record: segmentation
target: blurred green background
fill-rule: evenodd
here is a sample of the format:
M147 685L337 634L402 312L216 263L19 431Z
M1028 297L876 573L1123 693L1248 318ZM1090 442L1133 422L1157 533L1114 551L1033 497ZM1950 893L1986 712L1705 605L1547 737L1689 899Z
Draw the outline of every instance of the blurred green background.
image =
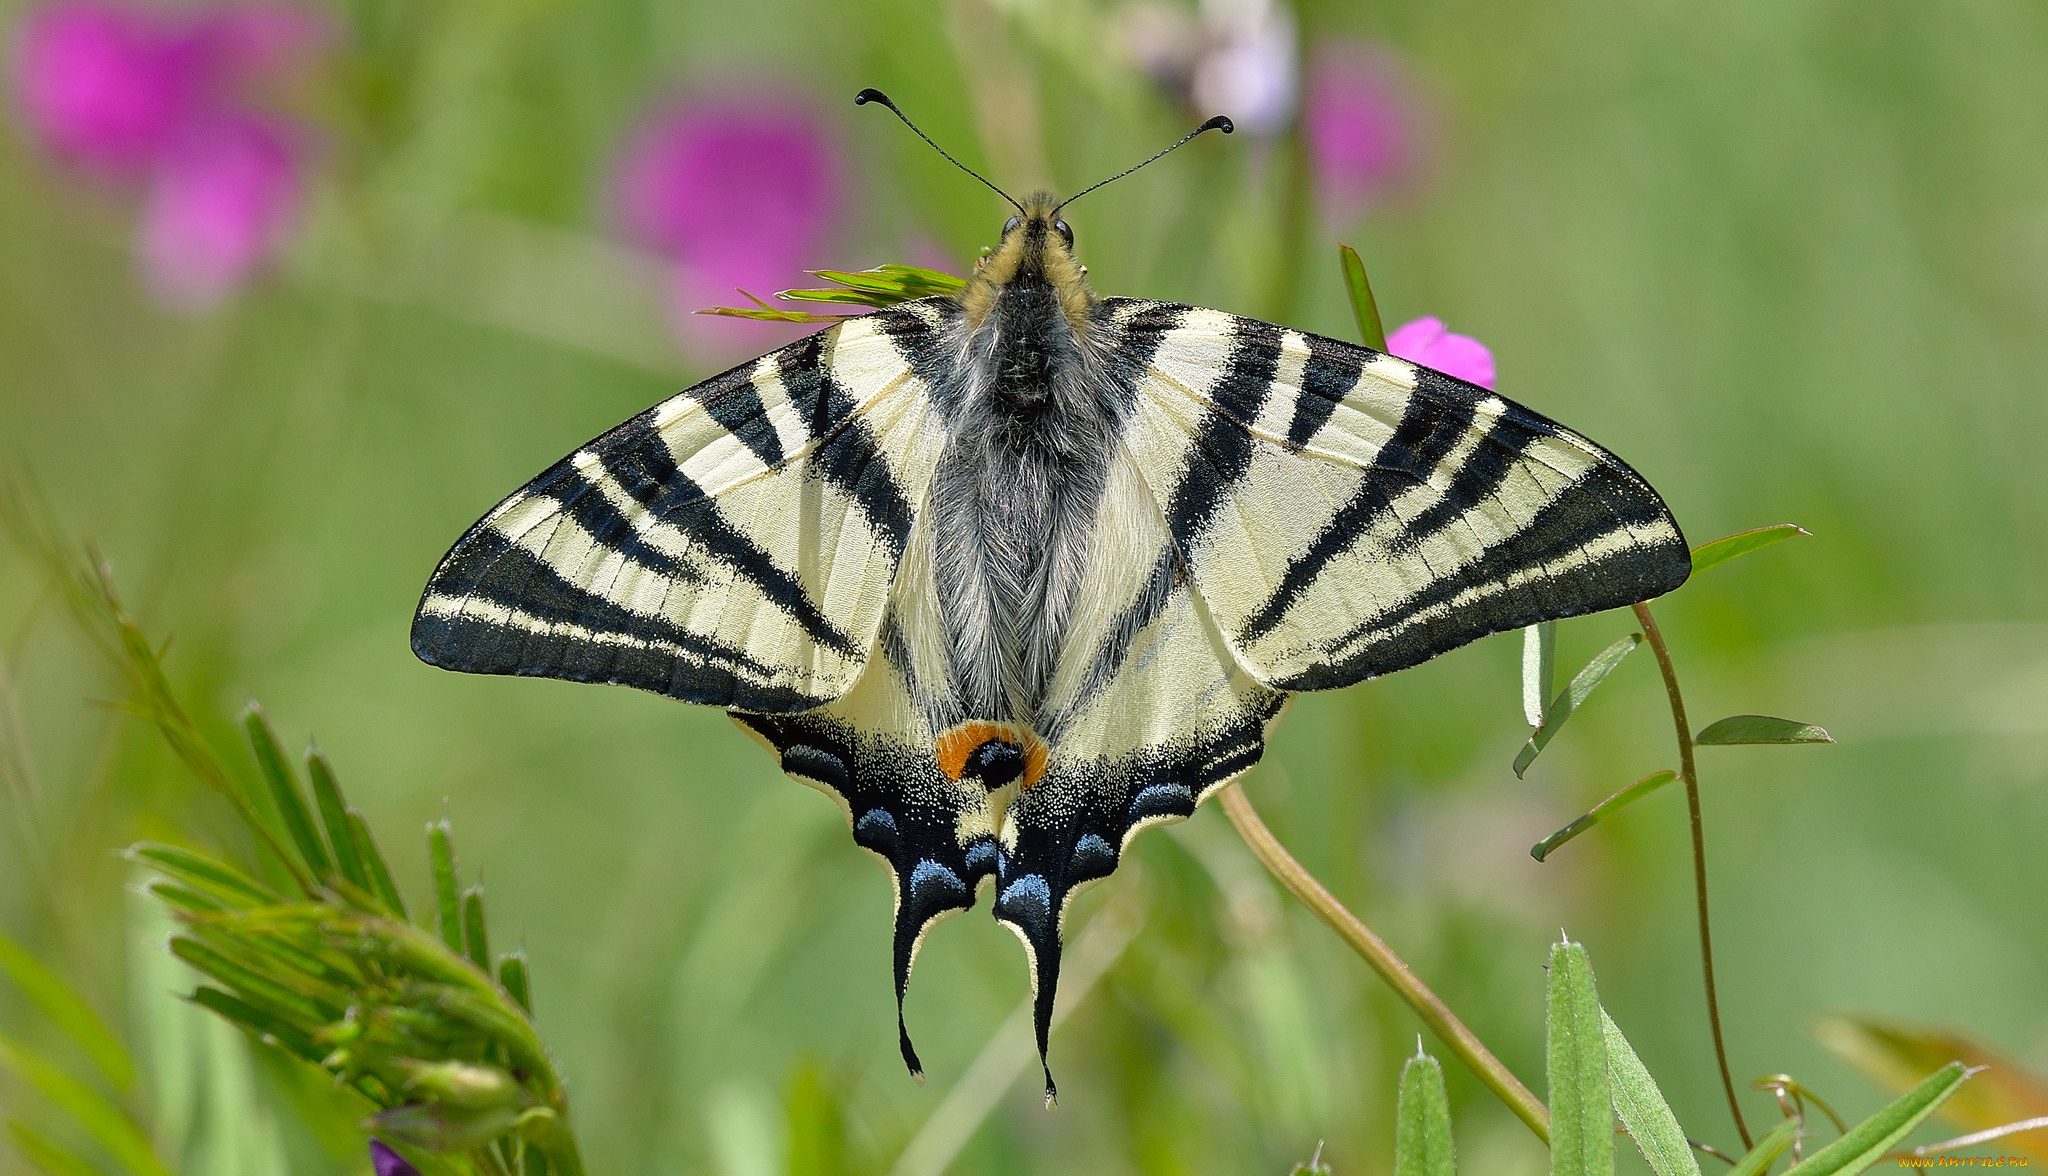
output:
M1318 1144L1340 1174L1389 1170L1394 1078L1420 1027L1350 953L1268 881L1217 811L1145 837L1069 927L1105 912L1136 927L1052 1040L1063 1103L1045 1112L1024 1041L997 1035L1027 995L1018 946L979 908L929 937L907 1008L932 1081L913 1086L890 1040L889 888L825 799L789 781L721 715L626 690L441 674L412 659L405 634L435 559L486 508L579 442L740 356L672 332L663 258L628 242L609 207L607 168L641 115L668 93L769 93L817 112L844 160L833 230L812 265L971 261L1008 211L884 115L849 104L858 87L884 87L936 138L1006 187L1075 190L1170 142L1195 113L1118 48L1128 13L1094 0L807 0L744 6L681 0L338 0L335 44L279 101L316 133L301 216L275 264L210 309L164 309L135 273L135 189L65 167L15 117L0 141L0 450L38 483L68 533L95 541L225 747L244 699L260 697L289 742L317 733L418 903L428 890L419 828L448 806L465 868L483 876L499 941L525 940L541 1026L566 1072L594 1173L889 1172L921 1130L963 1137L957 1172L1283 1173ZM1098 290L1200 303L1351 337L1333 252L1340 238L1364 254L1388 325L1431 314L1492 346L1503 392L1593 435L1657 484L1694 541L1789 519L1815 534L1709 573L1658 606L1698 723L1749 710L1825 724L1838 747L1701 752L1725 1018L1737 1080L1787 1069L1856 1114L1883 1100L1807 1035L1816 1014L1850 1008L1955 1026L2048 1068L2048 472L2048 331L2048 12L2036 3L1753 0L1717 5L1385 1L1293 7L1292 52L1371 44L1414 104L1409 171L1358 208L1318 204L1299 132L1211 136L1069 214ZM1498 636L1391 679L1297 702L1247 789L1284 841L1540 1092L1542 960L1560 925L1589 945L1605 998L1694 1136L1733 1148L1703 1017L1681 795L1665 791L1537 865L1526 848L1605 794L1674 758L1654 665L1638 654L1519 782L1519 642ZM233 819L132 723L93 704L116 689L34 565L10 552L0 571L0 926L72 981L153 1060L135 1102L157 1116L166 1155L189 1171L367 1172L344 1109L304 1118L326 1098L183 1009L113 850L141 836L232 843ZM1545 1153L1469 1076L1447 1063L1467 1171L1542 1172ZM984 1114L941 1103L986 1047L1016 1075ZM1562 626L1567 670L1631 626L1608 614ZM68 1056L18 992L0 987L0 1030ZM49 1108L7 1084L6 1113L55 1123Z

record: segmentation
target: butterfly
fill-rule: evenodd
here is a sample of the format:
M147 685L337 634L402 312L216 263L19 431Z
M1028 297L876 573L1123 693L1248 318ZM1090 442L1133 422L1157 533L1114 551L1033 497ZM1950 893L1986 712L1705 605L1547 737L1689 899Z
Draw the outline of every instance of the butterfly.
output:
M1379 351L1216 310L1093 292L1061 206L1042 192L1020 203L964 288L852 318L688 388L585 444L499 504L457 541L428 581L411 633L416 655L445 669L622 684L725 710L794 777L839 801L857 844L888 866L895 891L893 959L901 1056L923 1077L902 1013L911 967L925 934L992 882L994 915L1024 942L1042 1066L1060 965L1062 920L1077 892L1112 874L1138 831L1189 817L1204 798L1253 767L1292 693L1339 688L1415 665L1486 635L1641 601L1678 588L1691 569L1687 544L1661 497L1624 462L1572 430L1490 391Z

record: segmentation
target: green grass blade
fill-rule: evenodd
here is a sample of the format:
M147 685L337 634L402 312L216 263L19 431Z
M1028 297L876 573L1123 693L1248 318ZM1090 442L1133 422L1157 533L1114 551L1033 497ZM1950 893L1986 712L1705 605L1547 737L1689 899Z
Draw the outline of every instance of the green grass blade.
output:
M498 971L499 983L506 991L530 1017L532 1010L530 994L527 957L522 949L500 957Z
M479 885L465 890L462 895L462 932L468 958L488 976L491 972L487 927L485 917L483 887Z
M134 1064L117 1037L79 995L13 940L0 933L0 967L54 1026L81 1047L117 1090L126 1090L134 1080Z
M315 878L323 878L333 872L334 864L314 825L295 777L260 706L252 701L244 711L242 721L261 774L269 789L274 805L302 859Z
M1694 741L1698 746L1721 745L1835 743L1833 737L1822 727L1793 720L1761 715L1736 715L1716 721L1697 734Z
M402 920L410 919L402 896L396 886L386 862L361 814L351 807L347 812L352 841L369 878L370 888L389 913Z
M67 1114L87 1132L132 1176L171 1176L170 1172L158 1158L144 1134L124 1113L95 1092L55 1067L35 1052L10 1039L0 1038L0 1065L12 1071Z
M460 900L450 824L445 817L440 821L428 824L427 831L431 869L434 882L439 932L444 943L454 952L461 955L464 946Z
M1387 347L1384 328L1362 261L1356 251L1347 245L1340 245L1340 264L1347 293L1362 340L1368 347L1384 352Z
M1420 1051L1403 1065L1397 1098L1395 1144L1395 1176L1455 1176L1455 1156L1451 1122L1442 1070L1436 1059Z
M1786 1119L1760 1138L1752 1149L1739 1160L1725 1176L1760 1176L1797 1140L1803 1124L1797 1119Z
M1772 545L1795 536L1807 536L1811 534L1794 524L1784 523L1755 529L1721 538L1702 545L1692 551L1692 570L1695 575L1717 565Z
M1657 790L1677 778L1677 772L1667 769L1649 775L1617 792L1531 848L1531 856L1541 863L1550 853L1612 814Z
M348 819L346 803L331 765L324 753L315 746L307 749L306 764L315 800L333 852L336 869L342 878L364 891L371 890L371 881Z
M1701 1176L1697 1160L1680 1126L1655 1081L1604 1008L1601 1013L1613 1107L1649 1166L1659 1176Z
M19 1121L10 1121L8 1125L16 1147L31 1164L48 1176L105 1176L100 1169Z
M1611 1176L1613 1169L1613 1110L1606 1043L1593 972L1583 946L1567 940L1552 947L1547 990L1547 1071L1551 1125L1551 1176Z
M1519 778L1572 715L1643 639L1640 633L1631 633L1609 645L1582 668L1545 711L1545 723L1532 734L1514 762L1514 771Z
M1551 620L1524 628L1523 667L1523 702L1527 723L1534 729L1544 725L1549 700L1553 697L1554 684L1556 623Z
M1974 1073L1959 1062L1950 1062L1920 1084L1866 1120L1852 1127L1847 1134L1786 1171L1785 1176L1853 1176L1871 1167L1944 1102Z

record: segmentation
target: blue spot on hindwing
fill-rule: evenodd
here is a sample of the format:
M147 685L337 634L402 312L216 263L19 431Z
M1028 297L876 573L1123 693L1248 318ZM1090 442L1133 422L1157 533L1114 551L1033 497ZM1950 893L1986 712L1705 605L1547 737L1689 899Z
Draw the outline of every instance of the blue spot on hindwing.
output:
M999 863L999 852L993 839L984 838L975 842L966 851L964 861L970 877L977 880L996 871Z
M1117 862L1117 852L1104 838L1090 832L1081 837L1074 846L1068 867L1069 882L1088 880L1106 876L1114 870Z
M945 909L964 905L970 893L957 874L949 868L933 860L925 859L918 862L911 874L907 888L910 905L919 912Z
M859 818L854 828L854 836L858 845L892 858L899 845L899 832L894 816L885 810L877 808L870 810Z
M995 906L996 913L1001 917L1018 925L1033 935L1042 935L1048 924L1052 907L1051 890L1045 878L1037 874L1029 874L1015 879L1004 888Z
M1132 821L1164 815L1189 816L1195 807L1192 793L1182 784L1155 784L1142 789L1130 803L1129 816Z

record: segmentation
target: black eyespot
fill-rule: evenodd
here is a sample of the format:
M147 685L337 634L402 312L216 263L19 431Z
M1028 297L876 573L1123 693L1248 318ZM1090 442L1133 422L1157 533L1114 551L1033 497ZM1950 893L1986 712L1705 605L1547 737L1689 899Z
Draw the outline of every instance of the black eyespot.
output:
M1072 249L1074 241L1073 234L1069 226L1062 219L1054 219L1053 226L1055 230L1062 238L1068 248Z
M1005 222L1001 233L1006 236L1021 225L1023 220L1022 216L1013 216Z

